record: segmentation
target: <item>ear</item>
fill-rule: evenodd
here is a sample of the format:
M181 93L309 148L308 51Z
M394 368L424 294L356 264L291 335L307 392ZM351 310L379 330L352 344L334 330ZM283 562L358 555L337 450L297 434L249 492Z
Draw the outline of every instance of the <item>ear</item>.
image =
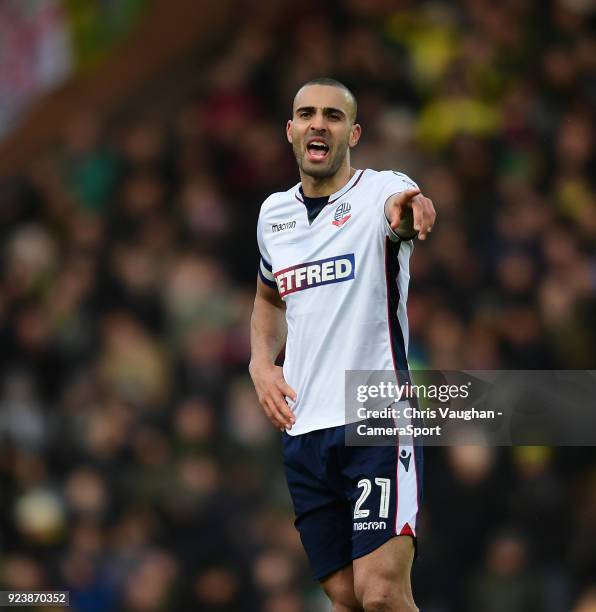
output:
M293 142L292 135L291 136L292 121L290 120L287 121L286 130L286 134L288 142L291 143Z
M351 131L349 141L349 147L352 148L356 146L360 138L361 134L361 128L360 124L354 124L351 129Z

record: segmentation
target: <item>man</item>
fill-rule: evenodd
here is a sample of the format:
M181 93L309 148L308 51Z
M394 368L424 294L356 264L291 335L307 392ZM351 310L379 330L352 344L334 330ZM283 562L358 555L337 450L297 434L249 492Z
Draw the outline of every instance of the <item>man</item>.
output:
M287 137L296 156L301 182L290 190L272 195L262 204L257 231L261 259L251 329L252 358L249 368L260 402L269 419L283 432L284 466L296 514L296 524L315 576L331 599L334 612L416 611L410 583L419 495L419 464L401 456L395 447L346 446L344 380L346 370L407 370L407 318L405 304L407 295L408 261L415 235L424 241L436 218L432 203L404 174L351 169L350 151L358 142L362 129L356 122L356 98L342 83L323 77L306 83L295 96L292 119L287 122ZM285 343L284 369L274 364Z

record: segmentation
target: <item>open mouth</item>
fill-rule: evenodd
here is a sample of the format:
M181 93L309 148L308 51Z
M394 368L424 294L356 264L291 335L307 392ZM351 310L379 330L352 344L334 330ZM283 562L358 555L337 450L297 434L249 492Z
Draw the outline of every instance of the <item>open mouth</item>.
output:
M327 143L322 140L314 139L308 142L307 147L308 156L311 161L319 161L324 160L327 156L329 152L329 147Z

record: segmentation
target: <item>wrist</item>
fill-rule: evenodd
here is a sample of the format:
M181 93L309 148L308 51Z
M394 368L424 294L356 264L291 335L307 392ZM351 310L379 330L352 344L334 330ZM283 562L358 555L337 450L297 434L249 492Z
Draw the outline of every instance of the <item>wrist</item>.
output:
M248 369L251 376L253 376L260 371L266 370L275 366L274 362L266 358L251 358Z

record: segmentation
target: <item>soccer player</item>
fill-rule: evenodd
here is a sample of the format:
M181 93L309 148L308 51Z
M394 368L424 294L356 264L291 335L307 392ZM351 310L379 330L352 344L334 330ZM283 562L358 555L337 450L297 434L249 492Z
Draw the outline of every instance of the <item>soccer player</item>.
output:
M345 444L345 370L407 370L407 313L408 263L414 237L425 240L436 219L433 204L406 175L392 171L356 170L350 166L350 149L357 145L362 129L356 122L357 103L349 89L333 79L321 78L306 83L295 96L292 119L287 122L287 136L297 160L301 183L284 192L271 194L261 207L256 234L261 256L251 328L252 355L249 370L261 404L271 422L283 432L283 460L299 533L314 574L331 600L334 612L376 611L415 612L410 576L414 553L421 483L419 447L349 446ZM274 364L285 343L284 368Z

